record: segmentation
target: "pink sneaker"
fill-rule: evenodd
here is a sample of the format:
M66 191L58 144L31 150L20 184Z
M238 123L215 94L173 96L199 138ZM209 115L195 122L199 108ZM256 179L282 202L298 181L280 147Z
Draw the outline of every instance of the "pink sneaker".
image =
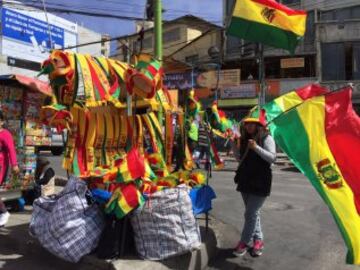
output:
M235 249L234 249L233 253L234 255L239 257L245 255L248 250L248 246L244 243L243 242L239 242Z
M262 240L256 239L258 240L254 240L254 244L252 249L251 254L253 257L258 257L262 255L264 247L264 242Z

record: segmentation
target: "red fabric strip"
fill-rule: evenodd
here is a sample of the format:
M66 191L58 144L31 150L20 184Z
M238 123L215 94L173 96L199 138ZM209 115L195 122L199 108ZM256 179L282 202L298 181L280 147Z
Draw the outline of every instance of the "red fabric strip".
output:
M145 174L145 170L144 159L145 158L141 157L136 148L134 148L130 150L130 151L127 155L126 159L127 161L128 169L133 179L136 179L144 176Z
M322 95L328 92L328 90L327 89L315 84L311 84L301 88L296 91L297 95L304 100L306 100L316 96Z
M89 125L91 120L90 117L90 112L91 111L87 110L85 112L85 117L86 121L85 125L85 129L83 141L83 150L84 160L84 164L86 172L90 171L87 165L87 161L86 156L87 158L86 151L86 142L89 130Z
M284 5L278 3L272 0L251 0L254 2L259 3L259 4L268 6L268 7L276 9L284 12L288 15L290 16L297 15L306 15L307 13L306 11L300 10L294 10Z
M352 108L351 97L351 88L349 87L341 91L330 94L325 97L326 105L325 127L327 140L331 151L333 154L337 164L345 180L353 192L354 196L355 205L359 214L360 214L360 136L360 118Z
M78 155L77 154L78 160L78 165L81 177L83 175L85 171L84 156L84 147L82 145L82 141L80 136L80 132L78 132L76 142L77 147L77 151ZM80 131L80 124L78 124L78 131Z

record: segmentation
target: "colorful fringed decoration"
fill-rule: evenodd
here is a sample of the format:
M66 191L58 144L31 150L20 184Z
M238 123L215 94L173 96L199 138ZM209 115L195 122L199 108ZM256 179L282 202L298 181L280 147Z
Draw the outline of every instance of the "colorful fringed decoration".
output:
M169 174L166 164L161 154L159 153L155 153L147 155L147 159L152 170L155 173L157 177L161 177L168 176Z
M75 101L77 95L78 81L76 69L77 65L76 59L72 52L65 52L57 50L54 50L51 54L48 60L44 61L39 76L43 74L49 74L50 83L56 97L57 102L63 105L68 106L72 106Z
M131 94L134 93L139 96L145 98L153 98L155 95L157 90L162 88L162 84L163 70L162 71L161 63L148 54L141 54L136 57L136 62L135 69L128 69L129 78L128 85L128 89Z
M202 186L206 184L207 178L206 173L202 170L195 170L191 172L187 181L187 184L191 187L197 187Z
M192 155L188 146L187 140L186 138L184 128L185 130L184 119L184 115L183 113L179 113L178 116L178 123L180 131L181 140L181 144L180 149L182 149L183 153L182 154L184 158L184 163L183 165L186 170L192 170L194 165L192 157Z
M72 173L74 173L74 169L73 164L75 156L76 137L78 136L78 129L77 125L78 121L78 117L79 107L75 106L71 108L71 114L73 118L73 120L70 125L70 127L68 131L67 141L64 155L63 164L62 164L64 169Z
M224 168L224 164L222 160L220 158L218 152L214 143L212 142L211 141L210 148L210 157L211 161L214 166L215 169L220 169Z
M40 118L42 122L46 125L56 128L59 133L66 129L70 130L70 124L72 123L73 119L72 114L67 109L65 106L58 104L54 104L47 106L43 106L40 112Z
M165 157L166 163L168 170L171 170L173 154L174 134L173 118L172 113L168 111L165 115Z
M195 95L195 93L193 89L192 89L189 94L187 102L187 110L188 116L189 116L195 119L196 117L199 113L201 109L201 104L198 99Z
M227 132L231 132L232 130L233 125L232 121L227 118L225 112L222 111L218 109L218 106L216 101L212 104L211 109L212 113L209 120L212 127L213 128L219 130L224 133Z
M155 181L156 185L162 187L174 188L174 187L178 186L179 182L177 177L173 175L167 175L169 176L157 178Z

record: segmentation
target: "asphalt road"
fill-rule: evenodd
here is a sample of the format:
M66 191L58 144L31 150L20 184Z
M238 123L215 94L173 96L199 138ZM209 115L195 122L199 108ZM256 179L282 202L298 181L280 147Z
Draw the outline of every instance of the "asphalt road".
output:
M357 267L345 265L346 248L339 231L327 207L305 177L300 173L290 168L275 166L273 170L273 184L272 193L264 205L262 213L262 221L265 238L265 250L263 256L255 259L246 254L243 258L232 257L231 249L239 239L243 221L243 213L244 209L240 193L236 192L233 180L236 162L227 162L225 171L214 172L210 182L217 194L217 199L214 201L212 215L223 222L231 225L239 230L238 237L228 237L227 243L223 243L224 249L219 260L214 261L208 269L223 269L266 270L270 269L279 270L343 270L360 269ZM57 175L66 176L66 172L61 167L61 157L55 157L48 153L42 153L42 155L48 157Z
M224 245L229 249L223 255L210 269L250 269L263 270L267 269L282 270L320 270L341 270L360 269L357 267L345 265L346 248L339 231L328 209L315 190L308 181L300 172L283 167L275 166L273 170L273 182L272 193L264 205L262 213L262 222L265 240L265 248L263 256L259 258L253 258L246 254L243 258L233 258L230 250L239 239L231 239ZM240 193L235 191L235 185L233 181L234 174L232 170L237 165L233 162L227 164L228 172L214 172L211 183L217 194L217 198L214 202L212 214L218 219L237 228L240 234L243 223L243 214L244 208Z

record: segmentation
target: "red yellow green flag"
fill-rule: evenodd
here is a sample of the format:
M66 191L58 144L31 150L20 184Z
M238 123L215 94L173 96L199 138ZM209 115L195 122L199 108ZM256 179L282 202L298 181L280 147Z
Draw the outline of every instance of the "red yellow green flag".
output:
M307 16L305 11L295 10L289 8L272 0L237 0L233 12L231 22L227 30L227 34L255 42L259 42L269 46L286 49L293 53L299 40L305 33Z
M276 142L300 170L310 181L330 209L348 248L347 263L354 264L360 264L360 146L360 118L352 108L350 87L334 92L327 92L327 90L315 85L311 85L285 95L278 98L264 106L269 127Z

